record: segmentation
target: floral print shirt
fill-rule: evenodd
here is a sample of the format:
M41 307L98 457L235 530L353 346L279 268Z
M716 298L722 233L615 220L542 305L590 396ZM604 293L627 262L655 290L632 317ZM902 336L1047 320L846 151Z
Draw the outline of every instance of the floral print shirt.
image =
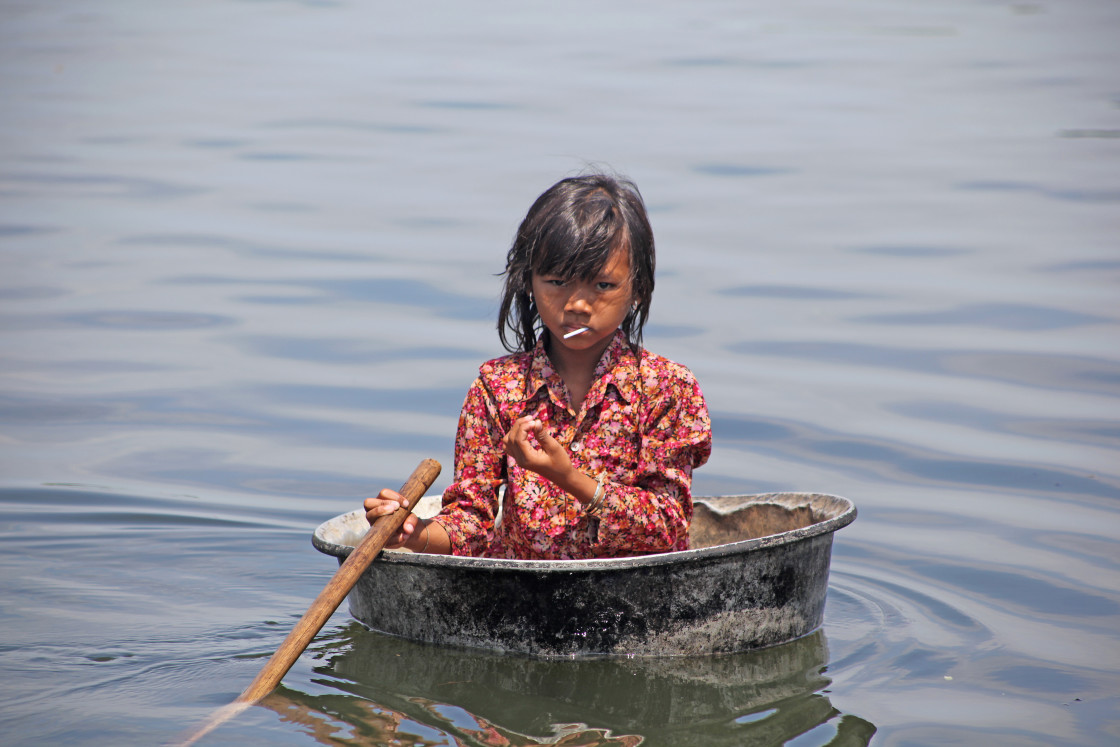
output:
M457 428L454 483L443 493L443 507L436 519L448 533L453 554L524 559L576 559L623 556L688 549L688 530L692 516L691 474L708 459L711 447L710 419L700 387L689 369L643 350L640 361L618 331L596 367L591 387L578 412L574 411L565 386L539 341L533 352L514 354L484 363L466 397ZM604 497L597 519L589 516L579 501L540 475L521 468L505 453L501 442L514 420L528 414L540 419L568 452L574 467L597 479L603 477ZM507 486L499 507L499 487Z

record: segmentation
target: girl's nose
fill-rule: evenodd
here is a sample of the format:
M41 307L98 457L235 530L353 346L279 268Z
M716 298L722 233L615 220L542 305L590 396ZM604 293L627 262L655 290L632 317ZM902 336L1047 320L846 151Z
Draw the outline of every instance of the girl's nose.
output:
M590 313L591 307L589 296L585 288L575 288L569 297L565 306L565 311L580 313Z

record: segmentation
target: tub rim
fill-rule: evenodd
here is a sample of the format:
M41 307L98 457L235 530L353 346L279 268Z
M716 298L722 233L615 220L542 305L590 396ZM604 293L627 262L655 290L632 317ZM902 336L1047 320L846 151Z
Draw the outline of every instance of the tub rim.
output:
M776 547L835 532L854 521L857 515L856 507L849 499L827 493L805 492L778 492L772 493L695 497L694 502L703 504L718 514L725 514L751 504L766 503L792 508L806 507L825 513L827 517L808 526L762 537L692 549L621 558L606 558L563 560L527 560L414 553L406 550L383 550L377 562L394 564L497 571L531 571L537 573L570 573L578 571L600 572L681 564L727 557L765 548ZM326 538L327 533L348 523L364 522L364 511L358 509L331 518L318 526L312 536L312 545L321 552L341 559L347 557L354 548ZM429 503L439 495L422 498Z

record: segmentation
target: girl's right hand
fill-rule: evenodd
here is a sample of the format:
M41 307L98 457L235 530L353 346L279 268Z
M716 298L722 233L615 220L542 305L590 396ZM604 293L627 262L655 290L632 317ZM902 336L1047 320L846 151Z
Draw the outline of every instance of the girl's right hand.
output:
M394 490L384 489L375 497L367 498L363 503L367 521L372 525L379 517L391 514L400 508L408 505L407 500ZM398 532L390 537L385 546L390 549L397 549L403 547L417 530L420 525L420 519L414 514L410 514L406 519Z
M524 416L515 421L503 439L503 447L506 453L513 458L520 467L534 472L558 484L573 471L572 463L564 447L556 441L547 427L541 420L531 416ZM540 447L531 444L528 437L532 433Z

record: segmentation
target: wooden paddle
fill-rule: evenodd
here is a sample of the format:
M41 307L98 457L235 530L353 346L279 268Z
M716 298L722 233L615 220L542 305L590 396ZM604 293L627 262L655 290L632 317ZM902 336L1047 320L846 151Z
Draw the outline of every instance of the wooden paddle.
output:
M391 536L397 532L418 501L430 487L441 471L441 465L436 460L424 459L399 491L409 505L378 519L360 543L340 566L338 570L257 676L234 702L216 711L207 722L182 743L183 747L192 744L221 724L247 709L273 690L334 612Z

